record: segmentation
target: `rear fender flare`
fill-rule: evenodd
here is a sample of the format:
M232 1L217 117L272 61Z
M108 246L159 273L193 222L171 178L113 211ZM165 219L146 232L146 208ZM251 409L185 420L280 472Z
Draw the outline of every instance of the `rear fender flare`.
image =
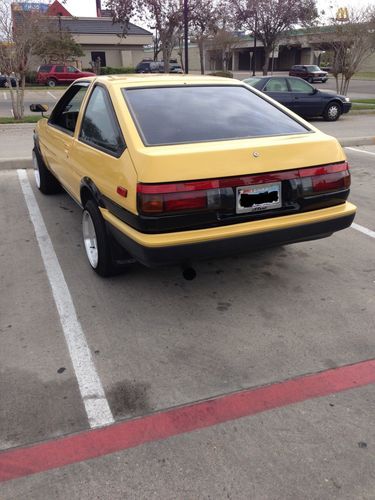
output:
M102 196L100 191L92 180L88 177L84 177L81 181L80 190L80 201L83 208L88 200L89 199L93 199L98 206L99 207L105 208L105 204Z

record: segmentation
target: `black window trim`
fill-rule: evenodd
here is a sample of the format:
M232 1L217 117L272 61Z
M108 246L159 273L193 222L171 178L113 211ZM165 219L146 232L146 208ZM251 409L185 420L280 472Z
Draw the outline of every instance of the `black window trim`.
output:
M298 135L308 133L316 133L311 129L309 129L297 119L291 116L285 111L279 108L276 104L269 102L269 100L263 96L255 92L247 85L235 85L215 83L216 84L165 85L141 86L123 87L121 90L125 101L142 142L145 147L154 147L171 146L169 147L191 144L219 142L238 140L244 140L267 137L273 137L293 135ZM151 144L147 143L142 130L130 103L126 96L127 91L143 89L170 88L174 88L187 87L185 86L192 87L241 87L256 95L274 107L304 128L306 129L306 132L297 132L294 134L270 134L253 137L253 136L233 138L227 139L229 138L197 141L192 142L190 141L174 143L169 143Z
M125 139L115 111L111 97L106 86L100 83L95 83L92 88L87 100L81 121L80 128L77 138L78 141L88 146L98 150L116 158L120 158L126 149L127 147ZM112 151L106 148L90 142L85 140L81 136L83 123L87 108L90 102L91 97L96 87L99 87L103 89L109 102L109 108L113 118L114 118L114 122L120 132L120 136L123 143L122 148L117 152Z
M73 132L65 128L55 124L51 122L51 118L52 119L54 115L53 114L54 110L53 110L48 120L47 124L52 127L58 130L63 132L72 137L74 137L74 136L77 126ZM87 87L88 90L91 82L87 81L79 81L81 82L73 83L66 92L68 92L71 88L76 87ZM80 107L79 113L81 112L81 108ZM61 99L63 98L65 94L64 94Z

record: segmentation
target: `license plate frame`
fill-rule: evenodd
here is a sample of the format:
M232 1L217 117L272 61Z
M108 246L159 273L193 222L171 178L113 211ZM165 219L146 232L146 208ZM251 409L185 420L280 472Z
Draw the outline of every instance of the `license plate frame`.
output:
M236 214L263 212L270 210L277 209L282 207L282 197L281 182L273 182L271 183L257 184L245 186L240 186L236 188ZM245 194L246 198L242 198Z

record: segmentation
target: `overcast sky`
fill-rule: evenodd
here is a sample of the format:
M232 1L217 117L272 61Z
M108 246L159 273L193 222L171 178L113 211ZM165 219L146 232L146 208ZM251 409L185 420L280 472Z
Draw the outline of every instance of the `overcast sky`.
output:
M66 7L72 15L79 16L93 17L96 16L96 0L67 0L65 5ZM334 4L336 11L336 7L365 6L371 4L375 1L373 0L352 0L348 1L342 0L318 0L318 6L319 10L328 10L330 5ZM105 6L105 0L102 0L102 5L104 9Z

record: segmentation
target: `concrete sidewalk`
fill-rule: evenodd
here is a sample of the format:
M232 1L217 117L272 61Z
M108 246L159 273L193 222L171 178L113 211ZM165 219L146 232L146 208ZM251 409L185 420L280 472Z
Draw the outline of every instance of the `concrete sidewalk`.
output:
M36 124L19 124L17 125L0 125L0 169L27 168L32 168L31 155L33 144L33 131ZM342 116L337 122L326 122L321 119L317 119L311 120L312 125L320 129L324 132L337 138L340 142L342 146L351 146L370 145L375 144L375 114L350 114Z

